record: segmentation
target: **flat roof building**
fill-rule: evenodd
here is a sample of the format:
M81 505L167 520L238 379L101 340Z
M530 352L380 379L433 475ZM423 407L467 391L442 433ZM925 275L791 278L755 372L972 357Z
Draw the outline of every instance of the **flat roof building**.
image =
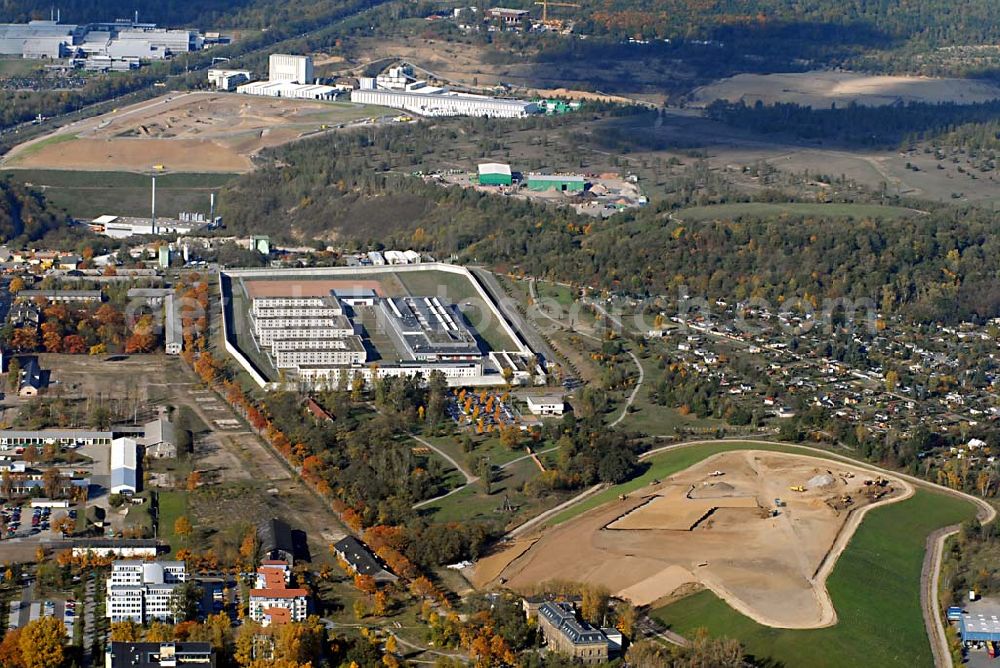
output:
M221 90L230 91L235 90L237 86L250 81L252 78L252 73L248 70L242 70L220 69L213 68L208 70L207 76L208 82Z
M398 90L386 90L356 89L351 92L351 101L356 103L378 105L402 109L414 114L431 117L458 116L490 117L495 118L518 118L525 117L537 112L537 106L533 103L520 100L495 98L486 96L458 93L428 87L425 92L420 89L404 91Z
M26 58L46 58L57 59L68 55L80 28L75 25L62 25L55 21L34 20L24 24L0 24L0 55L11 55Z
M311 57L300 55L278 54L270 54L268 62L268 81L273 82L287 82L299 84L312 84L314 80L313 63Z
M199 668L215 668L215 654L210 643L206 642L110 642L106 649L105 668L180 668L197 666Z
M563 415L565 408L565 403L561 395L549 394L551 395L529 396L526 397L526 403L529 409L534 415L545 416L556 416Z
M139 624L145 624L152 620L174 620L172 605L174 590L188 578L184 561L153 561L125 560L113 562L111 573L106 583L106 616L113 622L132 620Z
M438 297L415 297L380 298L376 314L379 325L384 329L403 358L412 361L470 361L481 360L483 355L475 336L465 324L464 318L454 305L444 305Z
M66 303L99 302L103 300L103 294L101 290L66 290L50 289L46 290L38 289L26 289L18 292L18 299L33 300L40 298L50 302Z
M990 642L1000 642L1000 610L994 613L984 612L962 613L959 623L959 633L963 643Z
M542 191L553 190L565 192L582 192L585 188L585 181L584 176L570 175L528 174L526 178L526 184L528 188L533 191Z
M289 81L262 81L243 84L236 87L236 92L242 94L293 99L326 100L335 100L339 91L333 87L319 84L301 84Z

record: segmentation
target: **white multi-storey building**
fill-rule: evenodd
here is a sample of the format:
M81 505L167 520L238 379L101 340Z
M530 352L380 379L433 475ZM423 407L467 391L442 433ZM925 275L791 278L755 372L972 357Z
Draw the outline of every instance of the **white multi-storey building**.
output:
M269 67L268 78L270 82L279 82L284 81L302 84L312 84L314 77L312 59L308 56L280 54L270 54L269 59Z
M275 611L288 611L280 615L290 621L300 622L305 620L308 613L308 593L305 589L289 587L290 573L287 565L279 565L274 562L266 562L258 569L256 587L249 592L249 612L251 619L259 623L265 622L265 620L278 617Z
M340 346L335 348L318 349L310 343L302 344L309 347L287 350L281 350L274 353L275 364L277 368L282 369L296 368L302 365L330 365L343 366L363 363L367 360L366 352L358 336L339 340Z
M135 560L113 562L111 574L106 583L107 596L106 605L106 616L113 622L132 620L140 624L144 624L151 620L173 620L173 597L175 589L187 579L185 564L181 561L148 562Z

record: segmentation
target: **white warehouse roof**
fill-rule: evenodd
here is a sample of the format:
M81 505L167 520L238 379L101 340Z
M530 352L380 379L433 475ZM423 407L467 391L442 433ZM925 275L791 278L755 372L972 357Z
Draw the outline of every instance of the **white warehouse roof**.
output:
M509 165L500 163L484 163L478 165L479 174L500 174L510 176L512 172Z
M112 441L111 452L111 460L110 467L112 470L122 468L131 469L133 470L137 468L137 444L136 440L129 438L117 438Z

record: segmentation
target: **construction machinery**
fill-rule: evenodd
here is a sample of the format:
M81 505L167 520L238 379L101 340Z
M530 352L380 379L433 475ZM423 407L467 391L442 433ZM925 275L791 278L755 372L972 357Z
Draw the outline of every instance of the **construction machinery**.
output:
M795 485L789 487L789 490L792 491L801 493L806 491L806 488L802 485Z

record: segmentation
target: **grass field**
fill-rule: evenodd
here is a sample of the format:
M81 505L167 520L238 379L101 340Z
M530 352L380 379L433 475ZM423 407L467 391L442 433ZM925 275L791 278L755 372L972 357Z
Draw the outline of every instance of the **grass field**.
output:
M675 218L687 222L695 222L719 219L732 219L741 216L766 217L795 216L807 216L829 218L890 218L894 219L919 215L915 210L901 207L881 206L869 204L819 203L739 203L714 205L684 209L674 214Z
M173 491L159 492L159 518L158 537L166 541L171 545L172 553L176 554L178 550L187 545L187 540L174 532L174 524L178 518L188 514L187 499L185 493Z
M0 78L5 78L25 76L42 69L42 64L39 60L26 59L18 57L0 57Z
M0 174L20 183L30 184L42 191L50 203L65 210L74 217L84 219L106 214L145 217L150 215L151 181L148 176L124 172L92 172L49 170L3 170ZM237 175L221 174L166 174L157 176L157 213L165 217L174 217L182 211L210 212L210 193L218 190ZM57 135L44 142L59 143L62 135Z
M704 591L654 611L653 615L681 634L690 636L699 628L705 628L712 634L737 638L757 657L769 657L776 665L825 667L872 666L930 666L933 661L921 614L919 584L926 537L936 528L971 518L975 509L963 500L919 489L912 499L871 510L836 564L827 585L838 614L838 624L829 628L804 631L781 630L762 626L736 612L711 592Z
M652 384L661 373L652 357L647 358L639 357L645 376L645 381L636 397L631 410L620 424L621 428L638 431L653 436L661 435L666 436L673 435L677 429L683 428L694 429L709 429L724 426L724 421L708 418L701 418L694 414L682 415L677 409L655 404L650 395Z
M532 460L526 459L495 473L496 478L492 486L491 494L487 495L481 483L475 483L448 497L419 509L421 515L431 522L474 521L502 521L508 525L515 525L565 500L565 495L550 495L539 498L530 497L521 491L522 484L539 476L539 470ZM512 513L500 513L506 495L516 510Z

